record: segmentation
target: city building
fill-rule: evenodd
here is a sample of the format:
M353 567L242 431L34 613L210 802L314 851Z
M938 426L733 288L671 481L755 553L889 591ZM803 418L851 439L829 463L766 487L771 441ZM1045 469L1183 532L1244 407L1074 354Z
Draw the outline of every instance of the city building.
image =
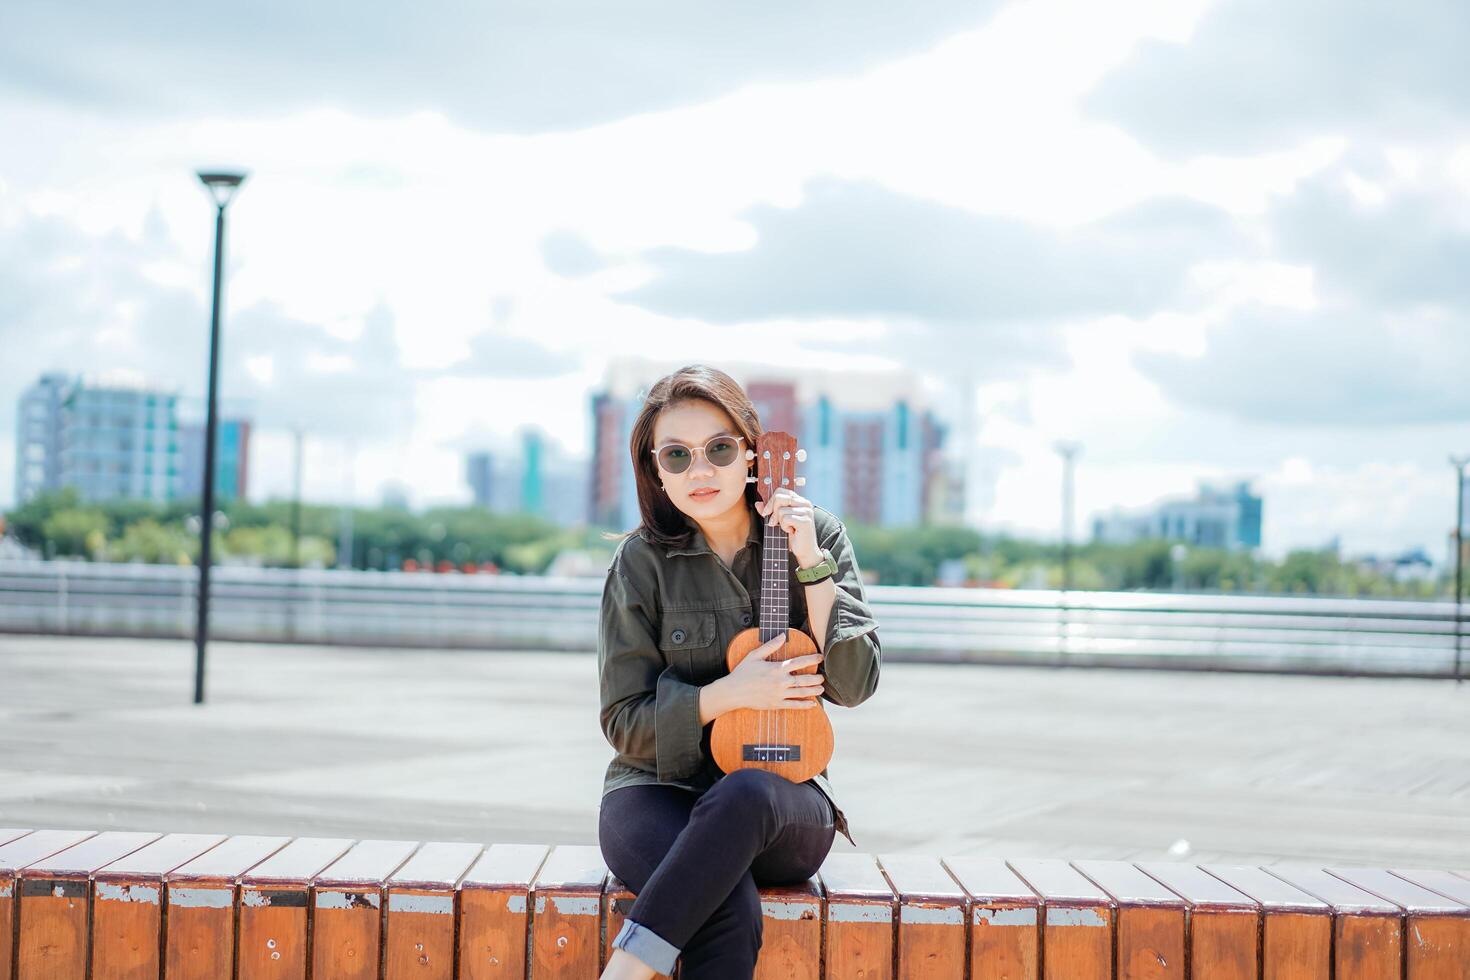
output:
M239 418L220 419L216 422L215 472L215 495L217 504L237 500L244 500L246 496L248 472L248 450L251 432L251 422ZM178 496L185 499L202 498L205 446L205 427L203 422L181 422L178 426L180 471Z
M800 492L846 521L893 526L962 523L964 510L963 467L945 459L944 442L949 429L921 404L920 385L911 372L840 373L805 370L784 372L765 366L723 366L747 391L766 430L792 432L808 457L796 470L806 481ZM683 365L628 358L611 363L603 389L592 396L592 449L588 506L589 519L596 525L626 530L640 521L633 470L629 460L632 425L654 380Z
M62 486L62 456L63 404L74 381L64 373L51 372L42 375L38 381L24 390L18 399L16 433L15 498L17 504L23 504L41 492L57 490Z
M73 378L50 372L20 395L17 425L17 502L23 502L42 490L73 486L83 500L143 499L164 503L177 497L180 487L177 393L114 378Z
M1142 540L1170 540L1195 546L1231 550L1252 550L1261 546L1262 499L1250 491L1249 481L1242 481L1226 487L1202 483L1194 499L1166 500L1144 511L1130 512L1119 510L1094 518L1093 539L1097 543L1124 544Z
M71 485L85 501L132 499L164 502L201 495L204 450L202 421L181 421L182 398L174 391L117 375L74 377L61 372L47 372L23 392L18 400L16 454L16 501L21 504L41 492ZM241 417L219 422L216 435L216 491L222 500L243 498L246 484L250 423Z
M520 433L518 452L511 453L482 450L466 454L466 476L475 505L500 513L522 513L535 515L563 528L586 524L589 472L585 461L568 458L538 430L526 429Z

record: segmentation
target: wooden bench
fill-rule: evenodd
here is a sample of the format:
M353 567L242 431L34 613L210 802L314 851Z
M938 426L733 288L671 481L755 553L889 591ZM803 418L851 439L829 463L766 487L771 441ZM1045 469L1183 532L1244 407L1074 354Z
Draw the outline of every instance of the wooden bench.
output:
M345 978L596 978L635 896L607 870L596 846L456 843L0 828L0 980L66 980L70 978ZM761 978L942 978L946 980L1465 980L1470 977L1470 871L1279 865L1255 867L1178 863L837 854L801 886L763 889L764 937L758 972Z

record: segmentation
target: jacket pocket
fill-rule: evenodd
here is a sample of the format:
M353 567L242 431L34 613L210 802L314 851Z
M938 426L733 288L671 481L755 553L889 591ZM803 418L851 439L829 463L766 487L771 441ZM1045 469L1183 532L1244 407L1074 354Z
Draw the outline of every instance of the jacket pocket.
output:
M659 645L665 656L665 660L689 681L701 683L718 675L723 664L723 650L719 649L717 623L715 611L690 611L666 612L662 621Z

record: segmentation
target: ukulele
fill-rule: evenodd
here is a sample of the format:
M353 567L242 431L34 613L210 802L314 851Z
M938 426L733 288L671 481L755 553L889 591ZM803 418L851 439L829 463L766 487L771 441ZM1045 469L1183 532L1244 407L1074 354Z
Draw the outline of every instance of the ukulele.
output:
M826 768L834 751L833 731L819 695L812 696L817 708L735 709L716 718L711 732L711 753L718 767L727 774L741 768L756 768L774 772L794 782L805 782ZM768 659L782 661L819 652L813 638L798 628L789 628L789 536L781 526L765 524L764 531L759 623L732 638L725 657L732 671L753 649L784 633L786 642ZM795 464L807 458L790 433L776 431L759 435L756 450L747 450L745 459L758 458L758 475L747 478L747 482L756 482L761 499L769 503L778 488L804 485L805 479L795 475ZM792 674L816 673L819 664L810 664Z

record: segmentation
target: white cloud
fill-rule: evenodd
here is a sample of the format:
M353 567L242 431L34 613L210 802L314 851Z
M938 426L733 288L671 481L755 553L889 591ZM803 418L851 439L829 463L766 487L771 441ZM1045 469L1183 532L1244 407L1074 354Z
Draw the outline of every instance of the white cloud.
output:
M330 100L141 120L81 106L0 93L0 130L28 134L0 165L0 255L46 254L52 291L13 321L57 336L22 340L21 377L0 391L0 438L10 438L17 387L80 349L98 362L143 363L201 393L214 215L191 172L202 164L243 165L252 172L229 214L226 354L241 357L235 393L326 390L334 404L308 442L306 495L337 500L349 490L369 502L389 478L410 483L415 503L463 498L463 440L537 424L573 453L588 450L588 398L609 358L635 353L718 363L759 358L778 365L922 366L947 382L982 382L974 397L973 516L989 525L1054 535L1061 508L1056 438L1078 438L1087 445L1078 465L1078 534L1092 512L1192 491L1199 478L1254 473L1266 494L1267 547L1318 543L1339 529L1346 543L1436 544L1447 521L1434 474L1445 449L1465 432L1440 424L1303 430L1196 406L1139 366L1150 358L1195 358L1224 370L1209 333L1242 309L1319 313L1322 272L1314 256L1272 252L1272 211L1354 151L1344 133L1317 128L1243 154L1163 158L1129 132L1078 111L1084 94L1154 41L1187 42L1216 4L1147 0L1101 5L1065 0L1012 3L986 24L885 64L805 82L739 79L703 101L542 135L487 135L435 100L363 108ZM1188 267L1179 306L1139 319L1081 313L1054 330L940 335L861 314L790 317L717 329L693 319L660 316L610 298L654 274L643 253L665 247L728 252L759 247L752 208L797 206L813 177L874 184L891 194L1041 229L1062 239L1102 217L1159 197L1192 199L1230 212L1250 247ZM1361 201L1397 200L1428 184L1470 200L1470 145L1385 141L1382 172L1349 167L1347 192ZM292 437L278 424L257 433L251 494L289 493ZM602 264L550 262L543 246L551 234L575 235ZM13 448L0 455L0 503L12 493ZM168 351L147 350L165 315L175 333ZM1365 504L1395 485L1404 486L1408 505ZM64 237L53 249L32 248L35 230ZM1288 378L1308 360L1300 349L1279 367ZM817 268L831 256L814 246L804 258ZM515 377L515 366L535 366L540 378Z

